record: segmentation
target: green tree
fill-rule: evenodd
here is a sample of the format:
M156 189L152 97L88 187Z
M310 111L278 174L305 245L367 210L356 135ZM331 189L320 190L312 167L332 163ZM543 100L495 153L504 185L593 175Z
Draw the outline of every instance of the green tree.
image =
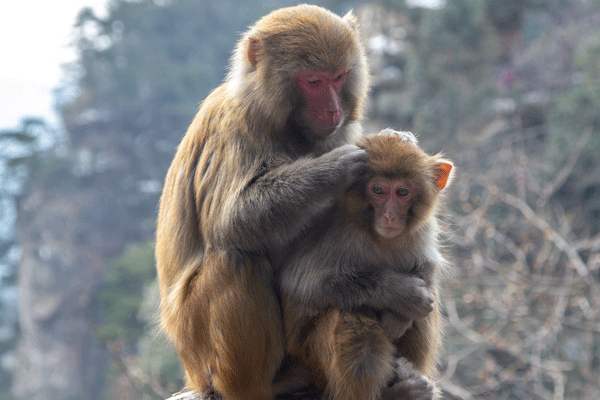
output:
M99 291L92 309L94 315L100 319L100 324L97 330L98 336L103 343L118 341L123 341L131 346L135 346L137 340L143 335L146 322L138 316L143 299L144 290L155 281L155 275L153 246L132 244L122 256L109 264L107 277Z
M0 131L0 360L11 360L18 333L17 310L17 299L18 295L17 280L17 271L20 260L21 252L17 237L18 207L19 200L25 195L30 184L31 172L40 161L42 152L49 149L55 141L54 133L43 120L36 118L25 118L19 129ZM8 398L11 385L11 373L0 365L0 399Z

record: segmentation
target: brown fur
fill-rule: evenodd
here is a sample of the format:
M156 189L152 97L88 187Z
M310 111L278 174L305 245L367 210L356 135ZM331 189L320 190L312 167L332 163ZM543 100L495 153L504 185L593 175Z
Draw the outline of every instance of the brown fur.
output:
M435 397L437 391L429 381L436 378L438 350L441 342L441 326L437 288L437 273L446 263L438 250L436 208L440 192L437 186L440 165L447 165L450 161L426 154L412 142L404 140L402 135L413 135L396 133L362 138L357 144L367 151L367 177L382 176L397 178L411 177L417 184L420 195L413 200L411 213L413 220L397 238L383 239L374 231L372 215L365 191L366 183L359 184L347 191L332 210L320 219L308 235L300 239L286 259L282 261L279 280L284 312L284 326L287 350L310 367L316 384L333 400L374 400L380 398L426 399ZM405 360L397 365L392 362L398 357ZM390 333L385 326L400 330Z
M225 399L271 399L273 395L272 381L282 361L284 349L280 307L272 287L272 265L268 261L284 251L289 244L335 201L336 197L355 181L364 163L364 152L355 146L340 146L360 134L360 121L368 84L368 72L354 17L350 14L341 18L319 7L303 5L273 12L260 20L242 37L232 58L231 71L226 81L206 98L179 146L167 175L159 209L156 242L157 268L160 288L162 325L167 336L174 344L185 366L188 386L197 391L215 389ZM316 136L305 124L304 100L295 87L295 76L306 67L317 68L351 69L350 76L340 96L345 118L339 127L327 137Z

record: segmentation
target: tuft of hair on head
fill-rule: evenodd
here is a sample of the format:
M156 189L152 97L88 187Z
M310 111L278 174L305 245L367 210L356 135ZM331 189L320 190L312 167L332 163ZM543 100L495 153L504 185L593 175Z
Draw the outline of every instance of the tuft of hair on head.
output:
M445 159L442 154L429 155L417 146L417 139L412 133L395 131L390 129L385 129L378 134L365 136L357 141L356 145L367 151L367 168L370 174L392 178L409 178L421 182L423 177L427 177L428 185L435 184L438 190L444 189L452 179L453 173L453 163L449 160Z

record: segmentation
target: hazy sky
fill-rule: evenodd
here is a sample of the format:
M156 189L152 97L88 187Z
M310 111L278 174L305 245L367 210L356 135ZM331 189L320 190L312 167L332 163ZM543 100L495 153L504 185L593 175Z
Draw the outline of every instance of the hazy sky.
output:
M54 125L52 90L59 82L61 74L61 64L74 59L74 54L68 46L72 26L80 9L86 6L91 6L101 15L106 15L106 6L111 0L60 0L56 1L40 0L4 0L0 12L0 96L0 130L19 127L21 119L26 116L42 116Z

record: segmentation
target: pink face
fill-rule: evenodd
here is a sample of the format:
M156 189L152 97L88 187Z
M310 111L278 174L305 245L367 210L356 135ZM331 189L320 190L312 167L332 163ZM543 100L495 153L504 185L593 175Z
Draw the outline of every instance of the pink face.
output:
M367 185L367 193L368 199L374 208L374 229L380 236L390 239L394 238L401 234L405 227L409 209L416 195L416 191L414 186L409 179L387 179L380 177L375 177L370 180Z
M341 98L341 92L350 72L349 70L342 70L334 72L329 72L320 70L308 69L301 72L297 79L297 84L307 104L307 115L315 132L319 135L326 136L333 132L344 120L344 113Z

